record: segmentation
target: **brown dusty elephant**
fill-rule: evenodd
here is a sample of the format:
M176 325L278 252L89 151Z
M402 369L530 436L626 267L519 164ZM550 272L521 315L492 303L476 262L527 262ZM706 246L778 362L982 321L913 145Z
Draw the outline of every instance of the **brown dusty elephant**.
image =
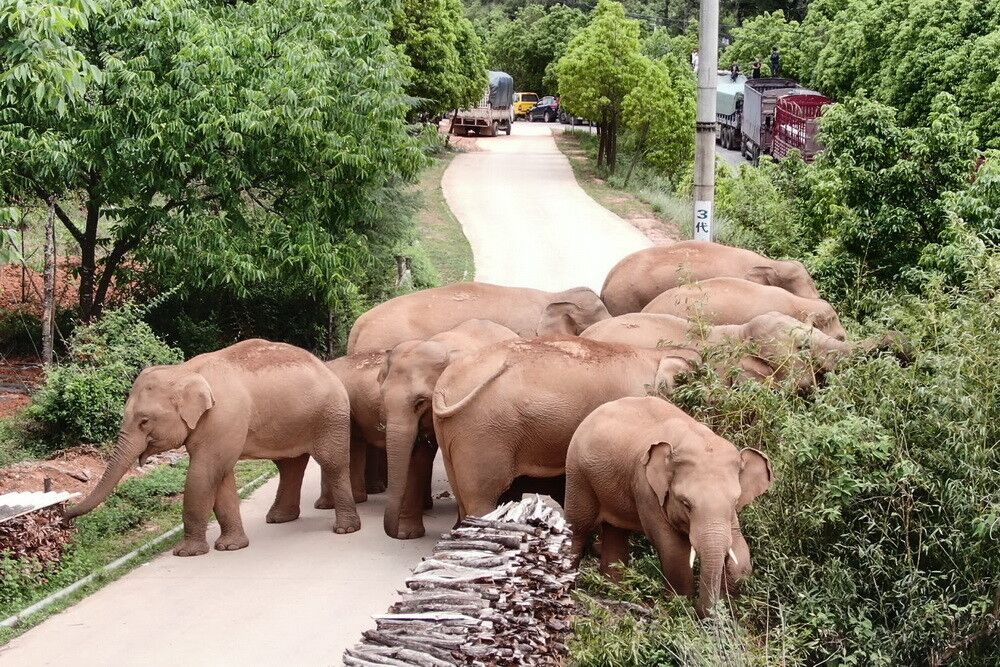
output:
M431 409L435 385L447 366L469 354L494 343L518 338L512 330L488 320L469 320L450 330L436 335L425 341L409 341L401 343L390 351L381 378L382 399L386 418L386 447L389 469L388 499L384 516L384 529L387 535L400 539L418 538L424 535L422 516L426 498L430 495L431 473L437 446L434 434Z
M782 313L814 327L838 340L846 340L846 332L832 306L824 300L799 297L785 290L740 279L723 277L710 279L674 288L659 295L643 308L642 312L668 314L713 325L746 323L755 317L773 311Z
M852 354L891 350L905 359L907 352L896 332L854 343L840 341L787 315L774 311L754 317L745 324L706 326L672 315L649 313L629 313L596 323L582 333L581 337L604 342L654 348L687 345L701 352L709 347L727 343L742 345L769 368L768 376L780 381L793 376L800 390L815 385L822 375L833 370L841 359Z
M820 295L809 273L800 262L772 260L751 251L706 241L684 241L672 245L652 247L628 255L610 270L602 289L601 298L612 315L638 312L661 293L684 284L716 277L733 277L780 288L804 298L818 299Z
M678 595L694 594L693 569L696 555L701 561L697 609L702 616L708 612L724 588L731 591L734 585L751 571L750 552L740 528L738 512L769 488L772 478L770 462L762 452L748 448L741 451L669 402L653 397L619 399L600 406L583 420L573 437L567 453L566 470L567 481L566 517L573 530L572 550L578 561L596 527L602 526L601 560L604 573L612 562L627 560L627 540L629 532L643 532L656 548L666 580Z
M574 431L586 415L605 402L626 396L642 396L664 384L669 392L677 374L691 370L701 360L697 353L686 349L652 350L599 343L579 338L555 337L530 340L518 340L492 345L448 366L438 381L434 394L434 427L452 487L459 505L459 517L485 514L494 508L498 498L517 476L554 477L564 473L566 451Z
M325 474L320 505L336 509L335 533L356 532L360 522L350 489L349 462L350 415L347 391L333 373L315 355L291 345L253 339L173 365L151 367L141 371L128 397L117 444L102 478L88 497L67 509L69 518L85 514L104 501L135 459L141 464L153 454L184 446L191 458L183 498L184 540L173 551L178 556L207 554L206 529L213 510L222 530L214 548L231 551L248 546L240 515L234 467L239 459L274 459L280 475L276 498L266 517L269 523L282 523L299 517L302 477L310 456L316 459Z
M592 290L580 287L560 292L547 292L533 289L508 287L476 282L462 282L403 295L376 306L358 318L351 331L348 342L348 353L389 349L406 340L425 340L436 334L449 330L470 319L486 319L507 327L523 338L533 338L538 335L559 334L576 335L595 322L610 316L600 299Z
M343 383L349 395L351 414L351 481L355 502L366 502L368 493L379 493L385 490L387 482L387 467L385 449L385 435L379 376L385 364L387 353L379 351L358 353L341 357L325 363Z

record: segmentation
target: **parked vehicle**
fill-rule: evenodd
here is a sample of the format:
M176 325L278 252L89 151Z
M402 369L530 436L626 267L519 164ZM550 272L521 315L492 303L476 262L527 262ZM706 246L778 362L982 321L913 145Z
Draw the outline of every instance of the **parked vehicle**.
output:
M779 97L792 93L799 89L798 84L793 80L781 78L759 78L748 80L745 84L741 123L742 138L741 154L755 164L759 162L760 155L769 154L771 150L774 110Z
M818 94L800 94L796 93L779 98L776 107L773 136L772 155L777 159L783 159L791 149L797 149L805 161L812 161L821 148L817 142L818 121L826 107L833 102L829 98Z
M574 116L570 113L562 106L560 106L558 114L558 122L572 126L581 125L591 125L590 121L582 117Z
M527 114L527 119L532 122L539 121L543 121L548 123L555 122L559 116L559 102L557 98L553 96L544 96Z
M535 93L531 92L519 92L514 95L513 107L515 119L520 118L524 118L529 110L534 107L539 100L539 96Z
M744 98L744 89L747 79L745 75L740 75L734 80L729 73L720 71L718 80L716 109L717 121L717 133L716 140L722 147L732 150L740 149L743 138L741 127Z
M465 135L471 130L482 136L496 136L501 129L509 136L514 118L513 100L514 96L514 82L511 76L503 72L489 71L489 83L479 104L475 108L458 110L452 116L451 133L458 135Z

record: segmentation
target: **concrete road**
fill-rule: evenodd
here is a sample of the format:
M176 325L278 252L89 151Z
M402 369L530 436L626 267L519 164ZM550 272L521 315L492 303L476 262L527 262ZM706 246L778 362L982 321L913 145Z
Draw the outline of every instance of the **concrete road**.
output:
M569 162L556 146L551 134L552 126L540 123L516 122L511 135L477 139L478 151L457 155L445 172L442 183L445 198L463 227L473 249L476 271L476 280L510 286L529 287L556 291L585 285L599 292L608 270L625 255L649 246L650 242L643 234L589 197L578 185Z
M389 539L381 530L385 494L369 496L369 501L358 506L363 529L346 537L332 533L333 512L312 509L319 487L319 468L311 463L304 483L302 516L295 522L266 525L264 518L278 485L276 476L240 505L251 547L237 552L212 552L205 556L178 559L167 552L0 648L0 665L15 667L58 666L94 667L309 666L340 665L343 650L357 641L364 630L375 626L371 616L385 611L411 569L456 520L454 500L437 500L425 522L428 532L423 539L403 541ZM435 493L448 488L440 457L434 483ZM214 542L218 529L213 525L209 530L209 543Z
M456 519L455 503L439 499L425 520L428 534L420 540L399 541L387 538L382 531L383 494L359 506L363 528L357 533L342 537L331 533L333 512L311 509L319 490L318 467L311 465L304 484L302 518L286 524L269 525L263 520L277 486L276 477L240 506L251 547L238 551L184 559L164 554L0 648L0 665L34 667L43 665L176 667L281 665L286 667L340 665L343 650L374 624L371 616L385 611L411 569ZM650 245L640 232L590 199L576 183L570 165L554 145L548 125L516 123L513 135L479 140L481 151L458 155L444 176L445 195L473 244L478 280L555 290L584 284L599 291L607 270L624 255ZM448 487L439 456L434 481L435 495ZM215 540L217 526L209 529L209 543Z

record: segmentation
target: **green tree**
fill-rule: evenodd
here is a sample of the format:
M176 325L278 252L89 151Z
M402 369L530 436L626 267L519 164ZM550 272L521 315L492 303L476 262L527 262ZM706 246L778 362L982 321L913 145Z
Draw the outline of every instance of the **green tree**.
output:
M683 63L668 58L663 61L647 61L637 84L625 97L622 108L622 118L624 125L636 135L635 152L626 177L626 183L640 160L673 179L690 161L693 155L696 102L695 82L690 69Z
M247 294L253 286L292 275L307 282L324 301L339 304L356 297L370 247L404 235L401 225L370 214L418 169L423 160L418 145L406 134L402 65L388 38L388 13L375 1L297 0L222 5L210 0L142 1L100 0L87 20L60 24L71 68L37 69L46 85L24 86L6 55L0 86L6 107L0 121L3 199L16 205L55 198L55 214L81 247L79 309L84 320L99 314L117 275L136 258L181 277L189 285L225 285ZM66 6L54 0L7 2L6 14L25 25L32 15L52 15ZM47 92L68 81L77 95L62 114Z
M635 87L646 68L646 61L640 53L640 27L638 22L627 18L623 5L611 0L599 0L589 24L576 35L555 67L562 103L575 115L593 119L598 122L600 137L597 164L614 172L617 159L617 142L623 104L626 96Z
M402 0L396 4L392 19L392 40L406 56L412 69L407 92L420 101L420 109L431 114L439 114L453 109L466 107L479 100L487 84L486 71L486 59L481 38L468 18L461 0Z
M552 71L553 65L564 53L571 39L587 22L586 16L581 10L558 4L546 9L538 5L529 5L520 10L512 21L500 25L490 38L488 44L490 66L504 71L512 75L519 90L532 91L541 94L554 90L557 84Z
M801 40L800 25L797 21L787 21L783 11L778 10L770 13L764 13L748 20L740 27L733 30L734 41L723 53L720 58L720 65L726 68L733 62L739 63L743 71L749 74L750 68L755 59L761 58L763 72L770 74L770 64L769 55L773 47L778 47L781 57L782 76L796 78L800 76L802 58L800 44Z

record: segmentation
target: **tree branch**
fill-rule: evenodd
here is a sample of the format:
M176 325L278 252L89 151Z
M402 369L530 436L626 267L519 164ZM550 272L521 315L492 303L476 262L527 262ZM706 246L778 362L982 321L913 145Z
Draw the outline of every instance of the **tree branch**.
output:
M57 203L53 203L54 210L56 215L59 219L69 231L76 241L82 245L84 242L84 233L75 224ZM51 195L44 190L40 185L35 184L34 188L36 195L48 204L50 199Z

